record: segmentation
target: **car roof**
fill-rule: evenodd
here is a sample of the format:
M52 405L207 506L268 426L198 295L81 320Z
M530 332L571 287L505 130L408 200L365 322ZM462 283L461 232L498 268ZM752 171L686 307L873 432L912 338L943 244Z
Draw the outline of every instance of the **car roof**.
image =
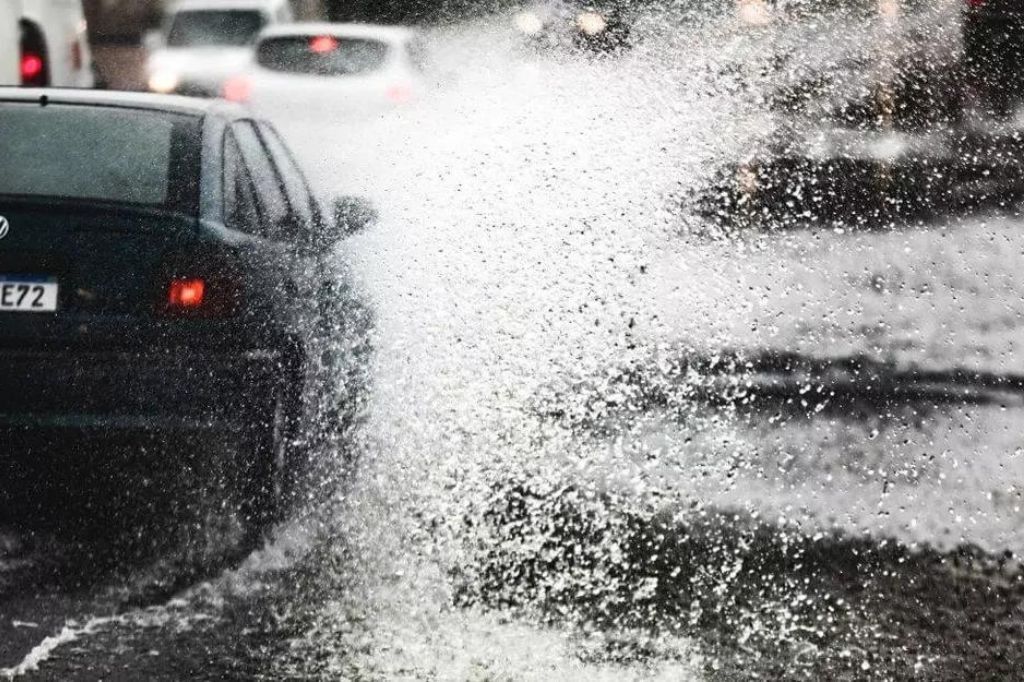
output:
M272 10L285 4L289 0L179 0L168 5L166 13L171 14L184 10L193 11L210 10L208 11L249 9L256 10Z
M411 38L416 35L416 31L407 27L357 23L303 22L276 24L266 28L261 32L259 38L275 37L329 35L339 37L377 39L383 41L400 42Z
M140 109L192 115L201 117L212 114L228 118L237 118L245 115L246 110L238 105L215 99L202 99L171 95L162 95L146 93L105 91L63 88L29 88L6 86L0 86L0 102L37 102L41 104L66 104L114 107L130 109Z

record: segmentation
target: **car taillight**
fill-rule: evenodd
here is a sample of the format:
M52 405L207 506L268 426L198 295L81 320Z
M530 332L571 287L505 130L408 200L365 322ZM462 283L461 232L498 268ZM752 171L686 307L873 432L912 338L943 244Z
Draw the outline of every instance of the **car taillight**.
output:
M248 79L243 77L234 77L227 80L224 84L222 90L222 96L224 99L232 102L243 103L248 101L251 93L251 85Z
M47 57L46 45L41 33L32 23L22 22L19 48L19 71L21 86L44 87L49 85L49 71Z
M985 5L987 0L967 0L967 4L970 8L974 9L979 8Z
M20 65L21 83L26 86L39 85L43 85L41 77L44 71L44 60L39 55L33 54L23 54L21 58Z
M412 90L409 86L402 84L396 84L388 87L386 91L386 95L389 100L396 104L405 104L412 100L413 96Z
M197 277L189 279L173 279L170 284L168 294L168 309L182 311L195 310L201 308L204 302L206 290L206 281Z
M215 274L200 276L190 274L186 276L172 276L165 279L160 291L157 308L159 314L166 317L193 318L229 318L237 314L241 304L241 288L238 277L231 271L215 271Z
M309 40L309 48L312 53L322 54L335 51L340 45L339 41L335 38L331 36L315 36Z

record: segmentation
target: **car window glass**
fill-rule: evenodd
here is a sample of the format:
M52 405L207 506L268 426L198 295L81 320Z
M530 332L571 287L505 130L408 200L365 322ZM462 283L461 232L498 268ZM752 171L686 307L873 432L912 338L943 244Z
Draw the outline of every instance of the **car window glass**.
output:
M261 224L255 187L251 176L242 158L238 143L233 134L229 131L225 137L224 150L224 220L228 227L245 232L258 233Z
M301 35L273 37L262 40L257 47L257 62L265 68L276 71L327 76L348 76L363 75L379 71L386 66L391 48L388 44L377 40L324 35L311 36Z
M77 200L135 204L193 213L196 205L200 128L195 118L154 111L58 104L52 104L43 109L17 103L0 103L0 195L22 195Z
M260 131L277 167L281 174L295 218L305 226L309 226L313 219L313 211L312 198L307 184L304 177L287 148L274 129L268 126L261 126Z
M269 239L288 239L293 218L282 180L261 141L255 127L251 122L244 121L234 124L233 129L243 160L251 175L256 191L258 204L263 222L261 233Z

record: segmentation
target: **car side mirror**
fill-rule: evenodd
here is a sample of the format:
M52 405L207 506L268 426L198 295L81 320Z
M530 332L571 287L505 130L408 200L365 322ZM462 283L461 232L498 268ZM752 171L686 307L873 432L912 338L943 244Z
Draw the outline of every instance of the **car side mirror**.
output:
M164 47L164 40L162 31L158 29L147 30L143 35L142 40L142 45L147 53L151 53Z
M334 201L334 233L338 239L356 234L372 226L378 220L378 213L372 202L364 197L352 196L343 196Z

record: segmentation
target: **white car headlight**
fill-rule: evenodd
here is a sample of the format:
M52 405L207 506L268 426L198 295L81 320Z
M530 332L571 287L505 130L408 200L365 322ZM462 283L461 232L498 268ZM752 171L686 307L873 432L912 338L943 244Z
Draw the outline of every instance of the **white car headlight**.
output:
M174 71L163 69L158 69L151 74L148 80L148 87L150 91L163 94L167 94L172 92L177 88L180 83L180 76Z
M738 0L736 10L737 16L741 23L751 26L766 26L772 22L772 13L771 9L765 0Z
M606 30L607 26L607 21L604 16L596 12L589 11L581 13L577 16L576 23L579 30L586 34L591 36L599 34Z
M534 35L541 32L544 28L544 24L541 18L535 13L531 11L524 11L517 14L513 20L518 30L527 35Z

